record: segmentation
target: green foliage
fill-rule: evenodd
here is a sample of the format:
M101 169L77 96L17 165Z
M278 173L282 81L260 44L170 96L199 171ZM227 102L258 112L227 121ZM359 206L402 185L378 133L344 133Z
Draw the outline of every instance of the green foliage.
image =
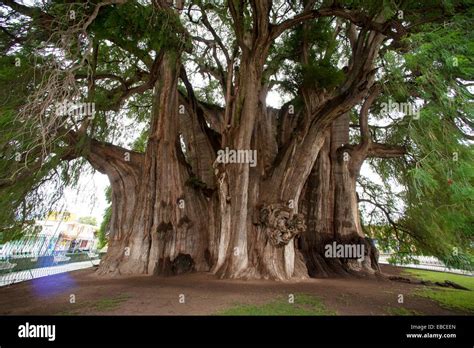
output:
M195 89L196 96L198 99L206 103L219 105L218 98L219 92L221 92L221 88L219 82L216 80L210 80L204 87Z
M105 245L107 245L108 240L107 235L107 231L110 224L111 217L112 213L112 207L108 206L105 211L102 222L99 229L98 238L99 242L98 245L98 249L102 249Z
M269 71L277 70L276 66L283 66L284 75L288 77L279 82L280 87L282 91L292 93L296 95L299 87L318 89L331 89L338 86L344 81L345 77L343 70L338 68L338 61L340 57L340 53L337 49L340 43L334 33L334 29L328 19L320 17L317 21L306 23L305 26L299 27L283 37L282 43L277 45L273 48ZM301 63L301 57L303 53L303 42L306 42L309 48L307 63Z
M134 41L138 40L150 50L158 51L164 48L168 50L179 51L187 44L183 28L178 17L170 11L156 11L150 6L144 6L135 1L131 1L119 6L108 6L105 10L101 12L97 19L92 26L92 30L98 39L110 39L111 37L122 46L127 47Z
M98 236L99 241L98 245L98 249L102 249L107 243L108 239L107 234L110 224L112 212L112 205L111 207L112 199L112 190L110 186L108 186L105 191L106 201L108 205L105 211L102 222L99 229Z
M146 147L148 139L148 133L147 131L143 131L140 135L132 144L131 148L135 151L143 153L145 152Z
M0 204L3 208L0 212L0 242L4 242L18 237L34 219L43 218L52 207L61 194L64 185L73 185L77 179L76 175L81 165L81 161L63 162L61 158L67 151L62 145L60 141L51 144L51 155L45 156L42 147L38 143L38 124L32 121L19 121L12 112L1 108L0 113L0 122L1 126L0 137ZM57 187L55 191L48 193L43 190L47 182ZM29 127L29 131L25 131L25 127Z
M78 222L85 224L87 224L93 226L97 226L97 221L95 217L90 216L86 216L84 217L80 217L78 220Z
M426 25L417 33L405 40L404 45L410 49L403 55L397 52L387 53L384 57L384 94L379 100L372 117L392 126L373 131L378 142L406 145L408 156L402 160L371 160L372 167L383 179L384 185L378 188L367 186L373 197L377 198L388 211L400 211L392 216L400 229L386 228L378 234L379 243L388 249L398 252L394 259L399 262L410 262L409 254L435 255L451 267L470 269L474 266L473 248L474 236L474 155L472 144L464 134L471 131L467 124L473 120L473 96L465 82L473 80L473 40L472 25L473 11L471 7L467 13L454 15L447 24L441 23ZM380 111L380 102L417 103L422 106L419 118L409 115L383 115ZM392 189L394 181L404 189L396 194Z
M322 63L320 64L311 64L302 66L301 72L303 81L302 80L302 84L309 87L314 86L318 88L323 88L330 89L335 87L339 85L343 82L345 77L344 73L340 70L326 63Z
M408 171L406 181L412 190L407 197L408 206L404 220L404 224L412 231L416 231L418 238L423 239L425 246L419 246L427 253L431 252L440 257L451 266L468 267L474 265L472 255L472 243L474 235L474 211L473 207L474 193L474 155L471 144L465 144L456 136L448 123L443 121L434 113L428 113L430 109L425 109L421 119L412 124L412 139L418 139L416 150L420 159L416 162L414 168ZM424 139L420 139L422 133ZM418 218L423 215L423 219Z

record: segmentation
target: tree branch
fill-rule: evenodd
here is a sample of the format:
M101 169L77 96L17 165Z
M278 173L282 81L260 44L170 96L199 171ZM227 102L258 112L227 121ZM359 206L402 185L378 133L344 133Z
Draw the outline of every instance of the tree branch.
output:
M383 34L392 38L397 39L406 34L406 31L401 24L393 20L382 23L374 22L371 18L360 12L357 12L345 9L341 7L338 8L334 7L330 7L326 8L322 8L318 10L311 10L305 11L272 27L270 36L272 40L276 39L279 36L286 30L291 28L307 20L323 17L333 16L349 20L352 23L360 27ZM394 33L393 29L397 30Z

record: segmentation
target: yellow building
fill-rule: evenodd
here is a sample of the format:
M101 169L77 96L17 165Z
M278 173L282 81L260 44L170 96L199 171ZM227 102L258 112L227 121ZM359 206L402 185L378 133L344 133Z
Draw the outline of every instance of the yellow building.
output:
M47 218L47 221L60 221L67 222L76 221L78 217L77 216L76 214L65 211L66 212L58 212L54 211L50 213Z

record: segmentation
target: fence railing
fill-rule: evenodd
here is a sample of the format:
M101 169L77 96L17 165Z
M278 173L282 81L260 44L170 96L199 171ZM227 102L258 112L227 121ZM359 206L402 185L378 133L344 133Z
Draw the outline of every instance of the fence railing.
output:
M100 263L100 255L95 253L87 252L74 253L58 252L51 255L43 256L18 256L0 257L0 287L5 286L27 280L29 280L56 274L95 266Z
M474 276L474 273L469 271L457 269L449 268L442 262L438 259L434 257L430 256L415 256L413 257L418 263L398 264L399 263L392 264L396 266L429 270L467 275ZM379 263L384 264L389 264L389 260L392 254L380 254L379 259Z

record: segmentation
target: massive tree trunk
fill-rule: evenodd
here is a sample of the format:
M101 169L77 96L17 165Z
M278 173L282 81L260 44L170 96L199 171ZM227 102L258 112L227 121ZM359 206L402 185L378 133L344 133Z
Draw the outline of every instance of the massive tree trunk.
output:
M279 199L277 188L269 191L263 184L267 175L266 168L271 167L276 153L276 143L275 139L265 140L274 136L274 132L264 133L276 127L267 114L264 69L272 39L269 15L271 2L267 1L252 2L253 27L251 31L245 28L243 7L234 2L229 2L229 7L236 29L236 37L242 53L239 70L236 74L234 94L227 99L227 109L221 147L239 151L257 151L257 165L252 167L247 163L215 163L218 186L218 194L220 221L220 230L216 264L212 269L219 277L232 278L260 278L283 279L307 276L302 258L295 253L294 238L304 228L301 216Z
M134 183L128 183L128 178L122 171L117 171L121 181L117 183L110 171L104 170L111 180L113 193L112 236L110 237L108 253L101 263L99 273L118 273L173 274L195 270L202 271L209 270L208 255L208 239L207 226L208 202L200 191L188 183L191 176L182 152L178 134L179 113L177 81L180 68L180 63L177 55L167 51L161 59L159 76L155 86L151 126L146 150L141 161L133 167L137 175L132 177Z
M262 75L266 52L255 55L249 52L242 60L239 76L239 90L228 122L229 130L224 136L222 148L228 147L234 150L255 150L258 155L256 166L251 167L248 163L216 164L220 210L220 231L217 261L213 270L219 277L238 278L260 278L283 279L306 276L306 271L301 257L295 254L293 237L304 227L298 221L302 222L301 218L295 215L292 209L278 202L275 190L269 205L263 199L262 184L265 174L265 169L273 160L276 153L276 143L272 144L271 136L276 127L268 116L265 101L266 93L262 86ZM238 128L233 127L240 124Z

